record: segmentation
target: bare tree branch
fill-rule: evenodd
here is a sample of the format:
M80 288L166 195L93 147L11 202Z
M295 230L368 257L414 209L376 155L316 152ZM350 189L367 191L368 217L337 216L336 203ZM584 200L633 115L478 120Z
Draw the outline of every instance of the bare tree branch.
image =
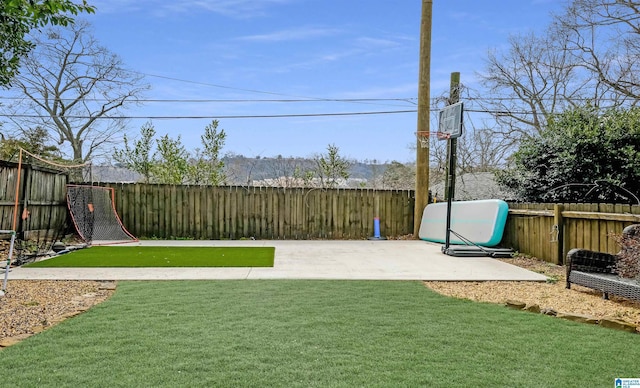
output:
M567 36L568 50L575 58L575 62L594 75L597 81L606 85L619 95L618 99L634 106L640 95L640 65L638 61L640 57L640 2L632 0L574 0L566 9L564 14L557 16L554 28L556 33L561 33Z
M24 61L22 73L16 78L15 87L24 98L6 108L4 113L9 117L29 115L36 118L12 117L18 132L39 125L46 129L62 144L70 148L70 159L84 162L110 151L112 145L119 141L125 128L125 122L120 119L100 120L111 117L136 102L149 87L138 74L124 69L121 59L96 41L87 22L79 22L66 28L52 28L34 38L37 46Z

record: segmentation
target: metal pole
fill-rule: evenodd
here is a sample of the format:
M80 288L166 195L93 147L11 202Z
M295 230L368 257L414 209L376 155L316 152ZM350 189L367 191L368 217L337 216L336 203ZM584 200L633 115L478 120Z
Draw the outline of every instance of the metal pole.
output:
M457 138L452 138L448 140L448 172L445 184L446 185L447 209L446 228L445 245L444 250L448 249L450 245L451 223L451 211L453 198L455 194L456 164L457 166ZM460 72L452 72L450 79L450 92L449 105L459 102Z
M7 289L8 275L9 272L13 254L14 246L15 239L16 235L15 231L0 231L2 233L10 232L11 234L11 238L9 251L6 263L6 265L3 283L2 288L2 292L3 296L5 294Z
M450 245L451 223L451 211L453 199L455 191L455 176L457 153L457 138L452 138L448 140L450 145L449 166L449 173L447 179L448 183L447 202L446 234L445 245L445 249L448 249Z
M460 92L459 90L460 86L460 72L452 72L450 76L450 94L447 105L451 105L459 102ZM449 174L449 164L445 168L445 186L444 191L445 199L448 199L449 191L449 182L448 178ZM451 146L452 142L448 141L447 144L447 149L446 160L449 161L451 156Z

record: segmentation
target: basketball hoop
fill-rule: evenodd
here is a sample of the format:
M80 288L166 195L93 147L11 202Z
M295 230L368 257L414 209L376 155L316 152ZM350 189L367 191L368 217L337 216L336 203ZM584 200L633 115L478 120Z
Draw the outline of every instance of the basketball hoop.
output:
M438 140L449 140L451 137L451 133L443 132L436 132L436 133Z
M430 143L429 142L430 137L431 135L435 135L436 136L438 140L446 140L450 139L451 135L451 134L443 132L419 131L417 131L416 134L421 148L428 148Z
M438 135L438 140L447 140L453 138L457 138L462 135L463 119L463 102L459 102L454 104L446 106L439 112Z
M429 146L430 131L417 131L416 134L421 148L428 148Z

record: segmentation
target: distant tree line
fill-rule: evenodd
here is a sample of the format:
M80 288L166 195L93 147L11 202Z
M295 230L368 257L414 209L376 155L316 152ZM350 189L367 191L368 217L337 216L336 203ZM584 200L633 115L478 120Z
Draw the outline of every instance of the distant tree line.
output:
M219 121L213 120L206 128L201 138L202 148L196 148L192 155L181 143L180 135L175 139L165 135L156 140L156 132L151 122L142 126L139 140L130 140L125 134L123 148L114 150L114 160L122 166L140 174L146 183L186 184L203 185L219 185L228 183L228 177L225 172L225 166L221 153L227 136L223 129L218 129ZM295 165L290 171L284 171L279 182L285 184L297 181L297 186L317 186L325 188L337 187L341 179L345 180L349 178L349 169L351 162L341 155L337 146L329 144L325 154L317 154L313 159L313 165L310 169Z

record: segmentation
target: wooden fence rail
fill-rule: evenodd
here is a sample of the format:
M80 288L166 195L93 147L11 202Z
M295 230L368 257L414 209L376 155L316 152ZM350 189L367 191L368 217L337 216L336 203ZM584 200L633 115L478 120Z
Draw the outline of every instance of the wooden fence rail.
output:
M575 248L583 248L611 253L615 253L620 250L613 236L620 234L627 225L640 222L640 206L636 205L606 204L551 204L511 203L502 245L514 248L518 251L557 264L562 264L569 250Z

